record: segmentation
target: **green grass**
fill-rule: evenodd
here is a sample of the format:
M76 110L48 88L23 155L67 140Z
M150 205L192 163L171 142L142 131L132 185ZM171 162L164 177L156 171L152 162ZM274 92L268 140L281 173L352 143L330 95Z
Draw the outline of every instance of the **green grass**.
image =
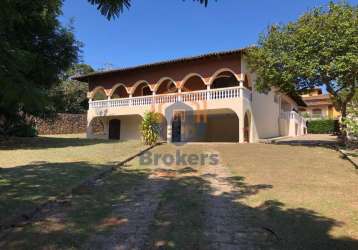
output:
M40 204L71 189L88 177L97 173L104 168L112 166L132 155L144 148L140 142L136 141L121 142L101 140L91 140L80 138L59 137L17 138L11 138L0 143L0 224L5 224L14 219L13 218L30 211Z
M323 147L312 147L281 145L251 144L247 145L219 145L214 148L220 152L225 165L236 175L242 177L246 185L271 185L272 188L258 190L252 194L241 197L240 203L249 206L262 223L276 232L280 238L283 248L290 249L300 248L305 249L355 249L358 245L358 197L357 193L358 187L358 173L350 162L341 158L339 152Z
M75 193L68 204L53 208L34 223L14 231L8 236L6 241L0 247L4 249L76 249L85 248L87 243L91 236L110 235L111 230L119 225L115 223L120 219L117 214L113 216L112 212L116 205L131 198L128 193L131 189L146 179L149 171L143 170L117 170L95 186L82 187Z

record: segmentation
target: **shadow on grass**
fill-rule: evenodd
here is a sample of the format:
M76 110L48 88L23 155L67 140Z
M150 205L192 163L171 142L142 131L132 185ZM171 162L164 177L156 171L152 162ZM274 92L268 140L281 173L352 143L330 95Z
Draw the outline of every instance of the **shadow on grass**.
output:
M113 140L97 139L75 138L71 138L49 137L33 137L29 138L21 137L12 137L8 138L0 138L0 150L28 149L36 149L57 148L72 147L92 145L108 143L113 143Z
M152 185L161 185L165 182L165 189L161 193L161 198L149 229L149 234L144 249L207 249L210 236L205 235L207 228L207 220L210 215L207 211L207 200L229 207L232 225L240 225L241 230L239 239L230 239L236 244L245 244L252 249L264 249L269 246L273 249L358 249L358 240L350 238L333 238L329 232L335 227L341 227L343 223L331 218L321 216L314 211L303 208L287 209L282 202L269 200L257 207L249 207L240 200L253 195L263 190L275 188L268 184L250 185L245 182L245 178L240 176L226 179L236 187L235 191L225 193L221 195L213 195L213 190L207 180L207 176L196 175L192 176L184 175L191 169L187 168L182 176L178 170L175 175L169 170L167 178L149 178L150 170L141 170L121 169L88 187L74 194L68 205L53 208L46 212L32 224L18 230L14 230L0 242L0 248L7 249L82 249L91 237L101 235L104 239L113 240L112 233L115 228L121 227L122 223L133 223L122 216L114 212L117 205L126 206L132 199L138 199L136 206L141 206L140 198L131 196L131 190L148 182ZM135 232L128 232L128 237L134 237ZM127 209L136 212L136 207L129 207ZM17 199L15 195L8 199ZM44 181L45 185L51 183ZM122 243L119 239L118 246ZM211 178L217 178L214 174Z
M37 162L36 164L0 169L0 225L6 224L8 221L13 219L13 217L20 216L28 211L33 209L40 204L71 189L72 188L88 177L93 175L104 168L108 168L108 166L102 165L92 165L85 162L55 163Z

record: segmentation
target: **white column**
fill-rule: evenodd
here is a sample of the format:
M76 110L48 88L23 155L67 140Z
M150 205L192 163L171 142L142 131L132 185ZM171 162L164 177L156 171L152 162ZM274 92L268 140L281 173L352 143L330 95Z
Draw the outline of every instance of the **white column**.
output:
M129 96L129 106L132 106L132 93L130 93Z
M207 92L208 90L206 97L207 101L208 100L212 99L210 97L210 93L211 85L207 85Z
M244 95L243 97L244 89L244 82L245 81L241 80L239 82L239 87L240 87L239 91L240 95L239 102L239 114L238 112L239 120L239 142L242 143L244 142L244 121L245 117L244 104Z
M167 125L167 143L171 143L172 141L172 121L170 120Z
M89 114L89 111L87 114L87 121L86 134L86 138L93 138L93 129L91 124L92 118Z
M181 102L182 100L182 95L181 97L182 90L180 87L178 90L178 101Z

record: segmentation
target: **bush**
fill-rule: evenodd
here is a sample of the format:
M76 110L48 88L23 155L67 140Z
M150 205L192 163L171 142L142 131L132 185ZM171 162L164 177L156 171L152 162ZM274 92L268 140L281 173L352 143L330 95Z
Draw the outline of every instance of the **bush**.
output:
M160 133L160 117L158 113L152 112L149 112L145 113L144 117L140 126L140 130L142 135L143 140L146 145L154 145L158 140Z
M29 119L25 119L27 117L16 114L15 115L7 116L8 117L2 116L0 118L0 135L5 136L29 137L33 137L37 136L37 131L35 127L33 122Z
M313 121L309 121L307 125L308 133L317 134L327 134L338 133L339 131L339 125L338 120L311 120Z

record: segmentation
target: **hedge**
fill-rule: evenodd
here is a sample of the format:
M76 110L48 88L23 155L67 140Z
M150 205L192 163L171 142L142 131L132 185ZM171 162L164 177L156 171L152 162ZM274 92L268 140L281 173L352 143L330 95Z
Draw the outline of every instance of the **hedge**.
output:
M339 125L338 120L331 120L325 119L323 120L315 120L309 121L307 125L307 129L308 133L317 134L327 134L338 133L339 131Z

